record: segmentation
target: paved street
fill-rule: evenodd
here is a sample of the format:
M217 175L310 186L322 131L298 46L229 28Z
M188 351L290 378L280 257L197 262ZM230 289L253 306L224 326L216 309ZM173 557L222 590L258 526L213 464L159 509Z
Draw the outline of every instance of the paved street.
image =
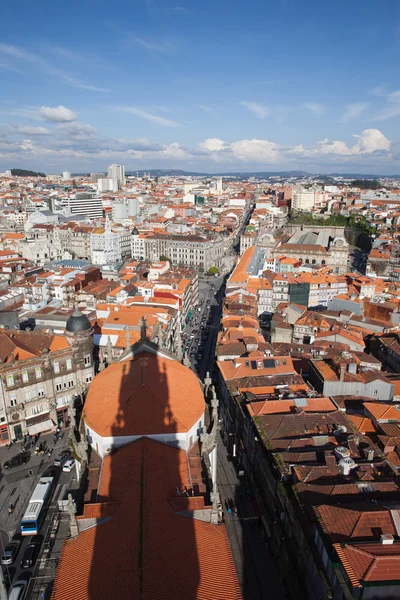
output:
M52 466L54 460L62 450L68 448L68 431L65 430L54 446L53 434L41 435L38 444L46 441L49 448L53 449L50 457L46 455L35 455L33 447L29 462L25 465L8 471L3 469L3 463L20 453L21 443L16 443L9 449L5 446L0 448L0 461L2 469L0 483L0 537L1 553L3 552L4 546L15 534L19 534L19 524L33 490L39 479L48 468ZM40 530L40 534L44 537L51 522L54 514L57 510L57 501L74 482L76 478L76 472L65 473L59 468L55 468L55 487L52 496L52 500ZM11 580L15 581L17 576L29 574L33 571L20 568L20 563L24 550L29 542L30 536L22 537L22 543L16 559L12 565L1 567ZM13 513L9 516L8 507L12 503L15 507Z
M226 449L221 439L218 443L218 457L217 478L221 501L224 507L225 521L243 597L243 600L284 600L285 593L272 556L262 539L258 523L258 518L254 513L251 503L251 494L246 485L246 481L240 481L232 463L228 458ZM237 514L227 512L228 505L235 506L237 510Z
M222 296L221 288L223 287L224 280L224 276L214 277L207 277L203 276L199 282L199 305L194 311L190 322L186 325L183 338L185 351L189 356L192 363L200 378L203 379L208 369L211 373L214 360L214 350L219 327L221 311L220 308Z

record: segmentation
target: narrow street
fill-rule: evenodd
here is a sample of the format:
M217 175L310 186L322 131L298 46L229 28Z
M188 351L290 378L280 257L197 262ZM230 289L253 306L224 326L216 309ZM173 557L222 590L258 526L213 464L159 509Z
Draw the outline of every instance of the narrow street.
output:
M258 518L254 513L251 503L251 491L247 487L245 481L239 480L233 464L229 459L226 449L221 439L218 443L218 456L217 481L225 516L226 527L244 600L285 600L285 593L272 556L262 539L258 523ZM228 513L227 509L228 505L236 507L238 514Z

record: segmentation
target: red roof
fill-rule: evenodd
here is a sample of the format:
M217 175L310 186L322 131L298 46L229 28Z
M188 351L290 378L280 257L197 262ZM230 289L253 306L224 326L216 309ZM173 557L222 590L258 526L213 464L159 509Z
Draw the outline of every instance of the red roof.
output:
M104 458L99 494L100 511L89 510L87 529L64 544L52 594L52 600L174 600L178 598L196 600L240 600L241 596L225 525L214 525L182 514L179 509L186 513L202 506L202 498L181 507L177 506L184 490L191 488L186 452L145 438L141 439ZM105 509L106 503L113 503L110 510ZM97 524L93 527L93 518L99 518ZM80 519L80 527L84 526L84 520Z

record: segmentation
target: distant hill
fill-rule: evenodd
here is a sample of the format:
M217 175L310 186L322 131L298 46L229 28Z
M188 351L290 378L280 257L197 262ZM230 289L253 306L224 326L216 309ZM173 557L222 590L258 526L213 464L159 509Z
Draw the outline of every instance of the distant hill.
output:
M309 173L302 171L288 171L266 172L224 172L210 173L186 171L178 169L172 169L168 170L160 169L143 169L145 170L131 171L127 171L126 174L135 176L137 173L142 177L144 173L148 174L152 177L161 177L165 176L170 177L188 176L207 177L215 177L219 176L232 177L243 179L251 177L265 178L279 176L284 178L310 176Z
M135 176L138 172L139 176L149 173L151 177L164 177L162 176L177 177L181 176L214 177L220 176L227 177L233 177L241 179L246 179L252 177L266 179L273 177L290 178L297 178L308 177L319 178L321 181L326 180L330 180L335 177L340 177L354 180L358 179L363 180L373 180L385 178L400 178L400 175L385 175L354 173L341 173L319 174L314 174L304 171L281 171L265 172L261 171L247 172L218 172L214 173L187 171L179 169L141 169L137 171L127 171L125 174Z
M13 176L28 177L43 177L47 176L44 173L31 171L30 170L20 169L11 169L11 173Z

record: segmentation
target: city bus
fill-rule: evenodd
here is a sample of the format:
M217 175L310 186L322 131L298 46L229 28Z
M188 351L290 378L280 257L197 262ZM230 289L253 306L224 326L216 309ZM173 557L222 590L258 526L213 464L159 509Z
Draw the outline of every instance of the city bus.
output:
M20 528L22 536L34 535L38 534L52 496L53 484L53 477L41 477L33 492L20 524Z

